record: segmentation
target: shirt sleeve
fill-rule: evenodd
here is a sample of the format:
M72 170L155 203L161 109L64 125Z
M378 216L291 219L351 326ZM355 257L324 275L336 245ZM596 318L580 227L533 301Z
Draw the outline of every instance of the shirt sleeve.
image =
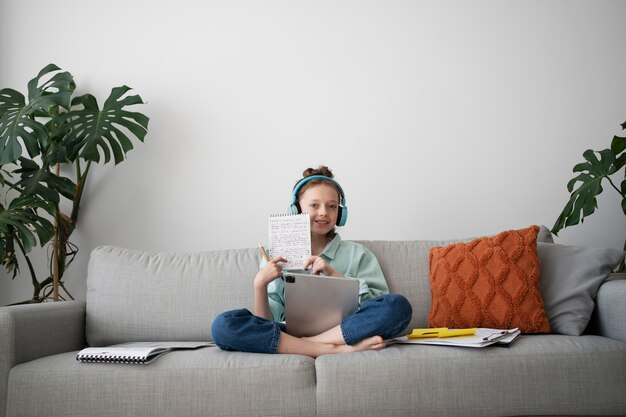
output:
M362 256L359 257L357 271L354 277L358 280L360 285L359 292L359 302L372 299L381 295L389 293L389 289L378 261L373 253L363 246L363 251Z

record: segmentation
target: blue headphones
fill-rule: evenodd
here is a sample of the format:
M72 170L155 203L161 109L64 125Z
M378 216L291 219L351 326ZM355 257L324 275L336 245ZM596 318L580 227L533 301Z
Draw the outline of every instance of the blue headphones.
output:
M302 212L297 202L297 193L306 183L314 179L324 179L333 182L338 188L340 192L340 199L336 224L338 226L344 226L347 221L348 213L344 191L343 190L339 183L332 178L322 175L313 175L302 179L299 183L297 183L292 192L291 204L289 207L289 214L297 214Z

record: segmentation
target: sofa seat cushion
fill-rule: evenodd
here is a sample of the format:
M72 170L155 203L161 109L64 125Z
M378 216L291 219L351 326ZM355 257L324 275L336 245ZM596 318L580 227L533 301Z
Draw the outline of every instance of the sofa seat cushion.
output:
M294 355L268 355L221 351L217 348L206 348L194 351L176 351L167 353L148 365L82 364L75 360L76 352L70 352L38 359L15 366L10 372L7 411L9 417L39 415L68 417L105 416L255 416L263 415L312 416L316 414L314 359L306 356Z
M329 416L379 416L383 415L406 416L491 416L514 415L595 415L626 414L626 343L596 336L523 335L509 347L465 348L416 345L393 345L379 352L370 351L353 354L323 356L316 359L318 415Z

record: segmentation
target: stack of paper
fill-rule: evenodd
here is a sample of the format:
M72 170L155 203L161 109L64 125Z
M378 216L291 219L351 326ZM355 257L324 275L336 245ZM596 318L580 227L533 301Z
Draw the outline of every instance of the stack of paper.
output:
M507 345L513 342L521 333L518 328L510 329L475 328L467 329L430 328L432 329L414 329L412 333L407 336L398 337L387 341L388 344L419 344L438 345L480 348L495 344L503 344Z

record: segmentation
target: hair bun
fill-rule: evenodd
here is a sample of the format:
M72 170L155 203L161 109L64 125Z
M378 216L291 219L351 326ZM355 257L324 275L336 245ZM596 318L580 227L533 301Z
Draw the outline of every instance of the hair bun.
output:
M332 171L326 166L319 166L317 169L309 168L303 171L303 178L309 177L315 175L322 175L327 177L332 178L334 177Z

